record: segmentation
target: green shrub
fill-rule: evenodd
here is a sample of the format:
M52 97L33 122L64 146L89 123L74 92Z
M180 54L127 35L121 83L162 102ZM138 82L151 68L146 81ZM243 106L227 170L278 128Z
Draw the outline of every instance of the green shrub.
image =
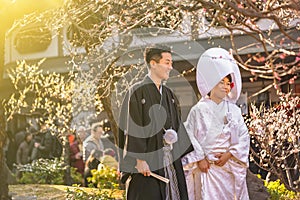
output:
M102 165L101 166L99 170L93 170L91 171L92 175L92 177L89 177L88 180L92 184L97 186L97 188L106 189L119 189L119 182L117 170L114 168L110 168L106 166Z
M25 184L64 184L64 179L63 179L66 167L62 161L58 159L39 159L29 164L17 166L17 170L21 172L22 174L21 178L17 181L20 183ZM82 181L82 175L78 173L77 173L75 168L71 168L71 175L74 180L74 182L79 183Z
M87 178L90 183L89 187L94 187L95 185L98 189L86 188L87 191L89 189L90 193L84 190L86 189L77 187L73 189L68 189L67 192L67 199L70 200L86 200L86 199L90 200L94 199L101 200L108 200L125 199L125 192L119 189L119 181L118 174L116 169L107 167L103 165L102 164L99 170L91 170L92 176L92 177Z
M71 176L73 180L73 183L80 184L84 183L83 182L83 175L78 172L76 168L72 167L71 168Z
M88 189L89 188L81 188L77 186L74 188L68 188L67 190L67 194L66 199L69 200L114 200L121 199L116 197L115 198L114 191L116 190L109 190L95 189L89 192L84 191ZM125 200L124 194L122 198L123 199Z

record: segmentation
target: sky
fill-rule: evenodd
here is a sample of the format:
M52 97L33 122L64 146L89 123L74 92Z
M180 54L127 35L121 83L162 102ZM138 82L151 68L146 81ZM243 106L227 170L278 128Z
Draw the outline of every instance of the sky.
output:
M10 28L11 25L13 24L14 20L22 18L25 15L34 12L41 12L45 10L55 8L60 6L63 5L64 0L0 0L0 31L4 31Z

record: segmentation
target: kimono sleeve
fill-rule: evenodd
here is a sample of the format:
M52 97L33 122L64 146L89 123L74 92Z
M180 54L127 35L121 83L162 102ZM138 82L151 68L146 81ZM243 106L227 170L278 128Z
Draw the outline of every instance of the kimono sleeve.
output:
M200 141L198 141L204 138L197 138L198 132L200 131L197 124L199 123L199 118L197 116L197 111L195 108L197 107L193 107L188 116L187 120L184 124L194 149L195 150L191 152L182 158L182 160L183 166L192 164L205 158L205 155L203 149L200 144Z
M250 144L250 138L247 127L241 114L241 112L239 108L238 109L236 112L236 113L238 117L237 123L238 121L238 136L239 136L237 144L233 145L229 148L229 152L237 159L243 163L248 166L248 160Z
M138 90L133 92L129 92L124 99L120 116L119 129L119 145L121 153L120 154L120 158L125 160L128 159L133 162L137 159L145 160L145 156L147 145L147 139L144 133L142 125L143 125L142 106L139 102L139 94ZM129 98L130 95L130 100Z
M174 124L174 128L177 127L178 138L178 142L175 143L173 153L175 158L181 158L183 157L192 151L193 151L193 146L191 142L187 132L183 123L181 120L181 111L180 104L176 96L172 91L171 93L172 97L175 101L174 114L175 112L174 116L176 116L177 120L174 119L174 122L178 121L177 122L175 126ZM172 105L172 102L170 102L170 105Z

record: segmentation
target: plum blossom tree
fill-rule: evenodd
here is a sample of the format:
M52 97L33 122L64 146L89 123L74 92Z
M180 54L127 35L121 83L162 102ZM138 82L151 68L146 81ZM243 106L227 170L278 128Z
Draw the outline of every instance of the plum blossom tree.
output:
M51 83L47 92L43 87L39 88L47 94L47 102L38 96L30 103L25 104L25 99L23 94L33 90L38 93L34 86L19 89L19 96L13 96L8 102L10 106L6 113L9 118L15 112L21 112L21 107L26 107L31 111L39 104L50 104L45 108L51 110L54 116L65 117L66 128L70 126L70 114L76 116L78 112L93 109L98 113L105 111L112 125L112 132L117 135L117 123L113 112L114 106L120 105L120 101L116 100L112 106L112 95L123 92L130 83L135 81L142 75L144 70L142 61L137 64L120 64L120 58L127 53L132 59L136 55L129 53L128 49L138 34L146 34L154 37L159 34L167 34L177 32L185 36L190 36L190 40L197 41L199 36L204 35L208 36L208 43L213 45L215 37L224 37L224 33L229 35L233 53L240 67L251 74L251 82L261 78L274 81L260 92L273 87L279 90L281 84L292 84L298 80L300 62L299 45L300 41L299 32L299 15L300 5L298 0L189 0L153 1L137 0L131 1L123 0L119 1L109 0L98 1L94 0L69 0L60 8L46 11L40 14L28 15L14 24L12 29L23 26L35 24L42 24L59 35L63 29L67 27L67 36L71 45L64 43L63 45L70 55L69 67L70 76L67 80L72 80L68 86L65 78L57 74L50 75L55 83ZM63 99L64 104L56 104L57 100L54 98ZM130 77L126 81L121 78L126 76ZM21 33L20 38L29 36ZM33 38L39 36L32 34ZM247 40L241 40L244 36ZM54 104L58 107L53 109ZM248 52L258 52L253 54Z
M250 160L254 162L263 169L269 172L271 176L278 178L282 182L290 189L296 191L300 192L300 183L299 179L300 171L300 160L299 153L300 149L299 145L300 131L300 100L299 96L293 97L290 94L282 95L281 100L277 106L267 109L264 107L258 108L252 104L252 109L251 116L247 123L251 137L252 146L251 151L251 158Z
M231 45L240 67L252 74L250 80L252 82L260 78L262 79L273 80L273 83L266 87L262 92L272 87L279 90L281 85L286 84L292 84L299 78L300 54L299 48L300 38L299 31L300 27L299 12L300 5L298 0L247 0L243 1L237 0L207 0L199 0L195 1L185 1L187 6L186 10L192 10L194 18L198 19L199 13L207 19L209 23L195 20L197 29L197 33L209 32L210 29L217 26L226 28L231 33ZM240 36L249 36L247 43L240 40ZM251 49L255 49L256 54L248 54L247 51ZM264 26L266 24L270 25L268 27Z
M69 145L67 137L72 128L71 126L72 115L69 114L73 112L72 97L74 85L72 72L67 76L57 73L45 73L38 67L43 63L44 59L38 63L33 65L29 65L24 61L18 62L17 67L9 72L9 76L14 87L17 92L13 93L9 99L3 101L5 113L4 113L8 121L12 120L17 114L33 115L37 115L36 123L40 123L41 120L46 117L47 119L45 122L48 126L53 134L60 138L60 140L64 146L65 153L62 155L66 165L65 182L69 186L71 183L69 161Z
M0 150L2 151L0 154L0 175L2 182L1 180L0 187L0 200L6 200L10 198L8 192L9 190L7 181L4 181L7 179L8 173L7 167L5 161L5 157L3 151L3 149ZM5 146L6 139L7 137L5 131L5 121L4 116L1 115L0 118L0 143L1 147Z
M154 36L167 30L171 32L176 31L190 36L191 40L196 40L202 34L208 35L209 43L213 43L214 37L223 37L224 31L217 32L215 27L222 27L226 34L230 34L231 47L240 67L249 72L252 76L250 80L264 79L273 80L272 84L264 88L261 92L273 87L279 90L281 84L293 84L298 77L300 57L299 52L299 2L295 0L288 1L260 0L231 1L227 0L208 0L162 1L102 1L68 0L62 8L44 12L39 15L30 15L16 23L14 27L23 26L32 23L42 23L51 30L59 30L64 27L68 27L67 32L71 45L65 45L69 51L72 59L70 63L83 79L92 83L94 89L92 95L96 97L91 106L96 105L97 112L105 110L112 124L112 129L115 134L117 125L111 111L111 93L115 88L117 82L131 69L137 69L137 65L123 65L117 62L128 51L128 47L132 44L137 29L142 30L139 34L150 34ZM184 20L191 26L191 30L187 32L183 25ZM247 41L241 41L241 36L247 36ZM84 53L78 51L77 47L84 48ZM77 98L84 97L83 93L78 93ZM253 55L247 52L258 52ZM268 23L268 27L261 25Z

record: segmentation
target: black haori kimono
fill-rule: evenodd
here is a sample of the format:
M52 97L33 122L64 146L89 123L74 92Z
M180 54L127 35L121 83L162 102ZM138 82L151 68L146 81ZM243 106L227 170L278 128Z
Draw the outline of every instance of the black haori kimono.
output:
M185 178L181 162L182 157L193 150L190 140L180 119L179 103L172 91L164 85L159 92L156 86L147 75L144 80L132 86L129 90L124 99L120 115L119 132L119 146L120 170L122 173L122 181L130 181L127 190L127 200L163 200L167 199L166 188L168 184L151 176L146 178L135 169L137 159L145 160L148 164L151 171L161 176L166 177L173 181L175 176L176 183L175 186L181 200L188 200L188 197ZM174 176L170 177L166 174L166 167L164 165L164 141L163 137L166 130L172 128L177 132L178 140L172 146L171 155L173 162L168 168L172 167ZM129 96L131 100L128 102Z

